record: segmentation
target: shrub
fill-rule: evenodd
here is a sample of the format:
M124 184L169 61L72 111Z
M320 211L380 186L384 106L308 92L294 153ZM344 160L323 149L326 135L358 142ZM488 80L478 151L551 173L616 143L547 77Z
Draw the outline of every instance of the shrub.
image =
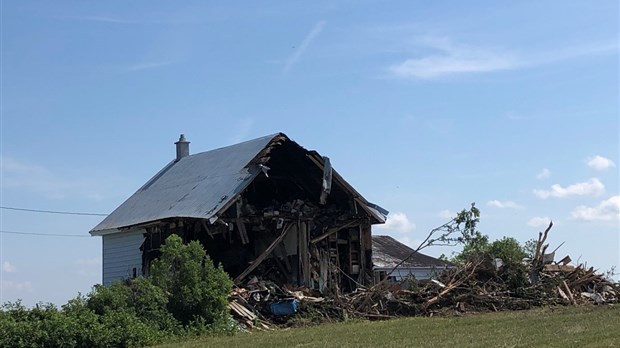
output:
M178 335L199 335L219 333L231 334L237 330L228 313L228 297L233 283L221 267L215 267L198 241L184 245L177 235L168 238L162 248L161 258L153 263L153 276L116 282L107 287L97 284L87 296L79 295L60 308L50 304L39 304L29 310L19 302L7 303L0 308L0 347L134 347L155 344Z
M105 347L133 347L154 344L160 342L165 336L164 332L142 321L134 314L126 310L108 311L103 315L98 315L86 306L86 301L83 297L79 296L58 310L53 304L39 304L31 309L25 308L20 302L4 304L0 316L0 347Z
M168 300L168 296L163 289L152 284L148 278L138 278L122 281L118 281L107 287L100 285L96 285L86 301L86 306L98 315L103 316L119 312L126 312L135 316L143 322L158 329L171 333L177 333L180 329L179 323L167 309Z
M221 266L215 267L203 248L196 240L185 245L179 236L172 235L166 239L165 243L161 248L161 256L152 264L150 277L154 285L158 286L168 294L168 311L179 321L186 326L193 322L199 322L205 327L222 321L226 322L228 318L228 299L232 286L231 279Z

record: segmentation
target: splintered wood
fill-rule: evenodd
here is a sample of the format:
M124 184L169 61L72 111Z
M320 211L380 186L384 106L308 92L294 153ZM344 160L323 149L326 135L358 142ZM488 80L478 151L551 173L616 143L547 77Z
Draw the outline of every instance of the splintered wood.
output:
M582 264L569 265L570 257L566 256L556 262L552 258L559 247L548 254L546 240L553 224L551 222L546 230L540 233L532 260L528 262L498 262L487 255L476 255L460 266L446 271L431 281L406 280L395 284L384 280L370 287L361 286L349 293L333 293L325 297L313 296L314 291L303 287L292 290L278 288L278 295L271 298L265 297L253 302L251 294L260 290L237 289L231 299L231 313L249 327L258 320L274 323L274 317L267 309L266 303L284 298L295 298L301 305L299 315L331 321L354 317L381 320L400 316L429 315L440 313L516 310L548 305L578 305L586 303L620 303L620 284L601 275L592 267L587 267Z

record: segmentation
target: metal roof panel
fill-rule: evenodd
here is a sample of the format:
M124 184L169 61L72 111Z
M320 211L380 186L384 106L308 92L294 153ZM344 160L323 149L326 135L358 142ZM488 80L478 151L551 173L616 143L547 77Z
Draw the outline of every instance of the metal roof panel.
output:
M249 164L279 133L221 148L184 157L177 161L172 161L101 222L90 231L95 234L99 231L121 228L172 217L211 218L224 206L246 187L259 172Z

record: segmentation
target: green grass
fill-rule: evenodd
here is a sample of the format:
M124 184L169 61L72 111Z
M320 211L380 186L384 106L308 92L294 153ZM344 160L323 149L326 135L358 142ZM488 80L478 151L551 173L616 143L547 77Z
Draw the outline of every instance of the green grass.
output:
M386 321L361 321L322 325L313 327L261 332L243 333L230 337L211 337L165 345L159 347L347 347L547 347L620 347L620 306L581 306L548 308L517 312L490 313L446 318L408 318Z

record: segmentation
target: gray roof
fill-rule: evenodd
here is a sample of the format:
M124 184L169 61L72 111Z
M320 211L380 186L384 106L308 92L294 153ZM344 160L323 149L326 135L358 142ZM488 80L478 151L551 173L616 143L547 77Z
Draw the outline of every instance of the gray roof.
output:
M389 236L372 235L372 259L373 265L377 268L393 268L400 262L413 254L407 261L403 263L400 267L405 268L442 268L454 266L452 263L435 258L418 252L404 244Z
M275 142L288 139L282 132L241 143L184 157L177 161L172 161L102 221L90 231L95 235L118 229L168 218L180 217L208 219L212 218L236 198L253 180L261 171L254 159L258 157ZM364 206L370 214L376 217L379 222L383 222L385 218L382 210L378 210L372 207ZM334 176L345 184L357 198L366 204L370 204L354 190L334 171Z

